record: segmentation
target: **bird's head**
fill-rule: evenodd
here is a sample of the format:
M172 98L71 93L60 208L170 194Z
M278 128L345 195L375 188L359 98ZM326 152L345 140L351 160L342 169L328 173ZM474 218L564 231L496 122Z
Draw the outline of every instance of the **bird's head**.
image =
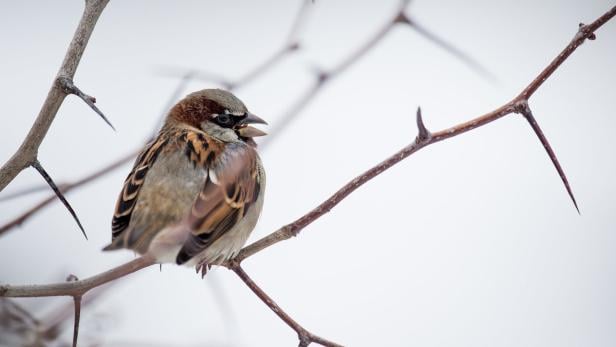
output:
M173 121L186 124L200 129L212 136L225 140L230 140L234 138L238 138L249 143L254 144L252 138L266 135L266 133L249 125L254 123L267 124L264 120L249 112L243 102L229 92L221 89L205 89L190 94L174 106L171 110L168 118Z

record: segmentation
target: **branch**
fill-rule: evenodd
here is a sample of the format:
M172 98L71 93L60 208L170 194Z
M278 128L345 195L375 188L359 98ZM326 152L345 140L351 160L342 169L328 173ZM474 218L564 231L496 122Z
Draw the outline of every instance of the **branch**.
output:
M36 162L39 147L47 133L63 101L67 95L67 91L62 87L60 82L62 78L72 80L87 44L98 19L109 0L86 0L82 17L67 51L65 57L38 116L26 137L19 148L14 154L0 169L0 192L23 170Z
M141 149L134 150L119 159L96 171L87 176L84 177L75 182L62 184L58 185L58 190L64 194L80 186L88 183L112 171L133 160L140 150ZM22 224L29 218L56 199L57 195L52 194L17 217L0 227L0 236L13 228Z
M228 267L236 273L245 284L282 320L298 334L299 344L300 347L308 346L311 343L317 343L323 346L334 347L340 347L342 346L313 334L304 328L286 313L282 309L279 305L261 289L247 274L238 263L233 263Z
M431 134L424 128L420 110L418 110L417 119L419 134L416 140L382 162L358 176L348 183L322 203L302 217L253 243L243 248L235 258L235 262L240 263L247 258L279 242L295 236L304 228L329 211L355 190L370 180L412 154L427 146L459 135L492 122L512 113L520 112L520 104L528 105L528 100L533 94L571 54L587 39L595 39L594 32L609 20L616 15L616 7L614 7L589 25L581 25L573 39L557 57L517 96L511 101L488 113L452 127ZM534 125L531 123L553 162L576 208L577 204L565 175L550 145L542 134L537 133L538 125L533 117Z
M212 80L230 89L243 87L261 76L279 62L287 55L300 49L298 37L302 24L306 19L312 5L310 0L304 0L285 42L282 47L263 62L248 72L244 76L233 82L227 80L220 76L193 70L180 70L169 68L163 69L162 73L169 73L175 76L181 72L180 80L170 97L159 119L152 135L154 137L169 110L181 96L190 82L195 79ZM78 181L71 183L59 185L61 192L65 193L73 189L90 182L110 172L116 168L132 160L140 151L132 151L125 156ZM10 230L20 225L56 199L56 195L51 195L0 227L0 236ZM83 93L68 79L62 79L66 91L78 95L111 125L94 104L89 103L93 98ZM2 197L0 201L14 198L40 190L36 189L28 189Z
M425 128L420 108L417 112L418 135L413 143L409 144L393 155L349 182L324 202L300 218L265 237L242 249L236 258L223 265L235 272L261 300L265 302L281 319L298 333L301 346L306 346L313 341L327 346L338 346L332 342L320 338L308 332L289 316L249 278L240 266L243 260L272 245L296 235L304 228L329 211L359 187L378 175L419 150L430 145L462 134L497 120L512 113L522 113L529 121L556 165L555 156L544 136L539 136L538 127L528 105L528 100L553 72L587 39L594 39L596 30L616 15L616 7L614 7L590 25L581 25L573 40L565 48L518 96L493 111L446 129L431 133ZM130 262L95 276L76 282L42 285L28 285L22 286L0 285L0 297L23 297L68 296L79 298L91 289L119 278L154 264L154 258L147 256L143 256ZM561 177L566 182L563 171Z
M149 256L141 256L129 262L99 274L82 280L44 285L24 285L20 286L6 285L0 285L0 297L39 297L62 296L82 296L92 289L117 279L154 264L154 259Z
M314 74L315 80L313 84L309 86L299 99L283 114L280 121L270 128L270 133L275 134L281 132L291 124L312 100L316 98L323 88L327 84L344 73L352 66L360 60L389 34L398 24L407 25L429 40L435 43L468 65L483 76L494 80L494 77L483 67L469 56L413 21L406 15L406 11L409 4L410 0L403 0L392 18L385 23L376 33L360 46L337 64L334 68L329 71L316 70ZM268 136L261 141L260 145L262 149L269 144L275 138Z
M418 23L415 19L411 18L402 13L398 20L399 23L403 23L408 25L418 33L428 40L435 44L466 64L469 67L481 76L490 81L496 81L496 77L489 71L474 59L470 56L430 31Z
M281 62L284 58L302 49L298 37L301 30L302 26L309 14L312 4L310 0L303 0L301 6L284 43L262 62L257 65L242 76L234 80L228 79L218 74L202 71L196 71L192 69L188 69L168 67L161 70L162 73L170 75L174 77L178 75L185 76L190 73L193 78L209 82L214 82L229 90L236 90L241 87L245 86L259 77Z
M132 273L155 264L154 258L149 256L141 256L131 261L102 273L83 280L71 281L74 277L69 277L67 282L44 285L23 285L19 286L7 285L0 285L0 297L38 297L61 296L69 296L73 297L74 303L74 318L73 347L76 347L82 297L89 291L95 288L128 275Z

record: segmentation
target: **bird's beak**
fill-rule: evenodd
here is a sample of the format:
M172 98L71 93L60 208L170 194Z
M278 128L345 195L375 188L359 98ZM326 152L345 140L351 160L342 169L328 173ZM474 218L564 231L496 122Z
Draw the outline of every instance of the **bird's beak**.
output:
M249 138L263 136L268 135L264 131L248 125L246 124L263 124L267 125L267 122L252 113L248 112L245 117L245 118L240 121L240 128L237 130L241 137Z
M257 116L249 112L248 112L245 117L241 122L243 124L263 124L267 125L268 123L264 120Z

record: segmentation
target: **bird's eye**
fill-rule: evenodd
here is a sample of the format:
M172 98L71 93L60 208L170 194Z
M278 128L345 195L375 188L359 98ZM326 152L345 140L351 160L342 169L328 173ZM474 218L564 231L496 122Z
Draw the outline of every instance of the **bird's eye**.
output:
M227 126L231 124L232 123L231 118L229 115L225 114L220 114L215 118L216 122L217 123L222 126Z

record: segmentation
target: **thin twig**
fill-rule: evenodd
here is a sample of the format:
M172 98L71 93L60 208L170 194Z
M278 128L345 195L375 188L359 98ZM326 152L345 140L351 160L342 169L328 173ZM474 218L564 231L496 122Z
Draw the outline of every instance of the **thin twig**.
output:
M493 82L497 80L493 74L476 60L456 47L419 24L416 19L403 15L398 22L407 24L419 34L457 58L481 76L486 79Z
M290 316L270 297L254 282L238 263L232 263L229 268L235 272L246 285L281 319L298 334L298 338L300 342L300 346L307 346L312 342L320 344L324 346L333 347L340 347L342 346L313 334L304 328Z
M31 194L40 192L46 190L50 187L46 184L41 184L39 185L31 186L26 188L20 189L0 196L0 202L2 202L22 197ZM62 182L57 186L62 188Z
M34 163L37 159L38 149L46 135L67 93L58 82L61 78L67 78L72 80L96 23L109 0L86 0L83 14L63 61L40 112L29 132L19 148L14 154L0 169L0 192L4 189L21 171Z
M41 320L40 329L40 335L43 339L50 340L56 339L61 332L62 327L67 320L74 316L74 303L69 303L56 308L52 313L51 313ZM94 288L87 293L89 294L81 298L81 308L85 307L100 298L112 288L116 281L112 281L104 285Z

